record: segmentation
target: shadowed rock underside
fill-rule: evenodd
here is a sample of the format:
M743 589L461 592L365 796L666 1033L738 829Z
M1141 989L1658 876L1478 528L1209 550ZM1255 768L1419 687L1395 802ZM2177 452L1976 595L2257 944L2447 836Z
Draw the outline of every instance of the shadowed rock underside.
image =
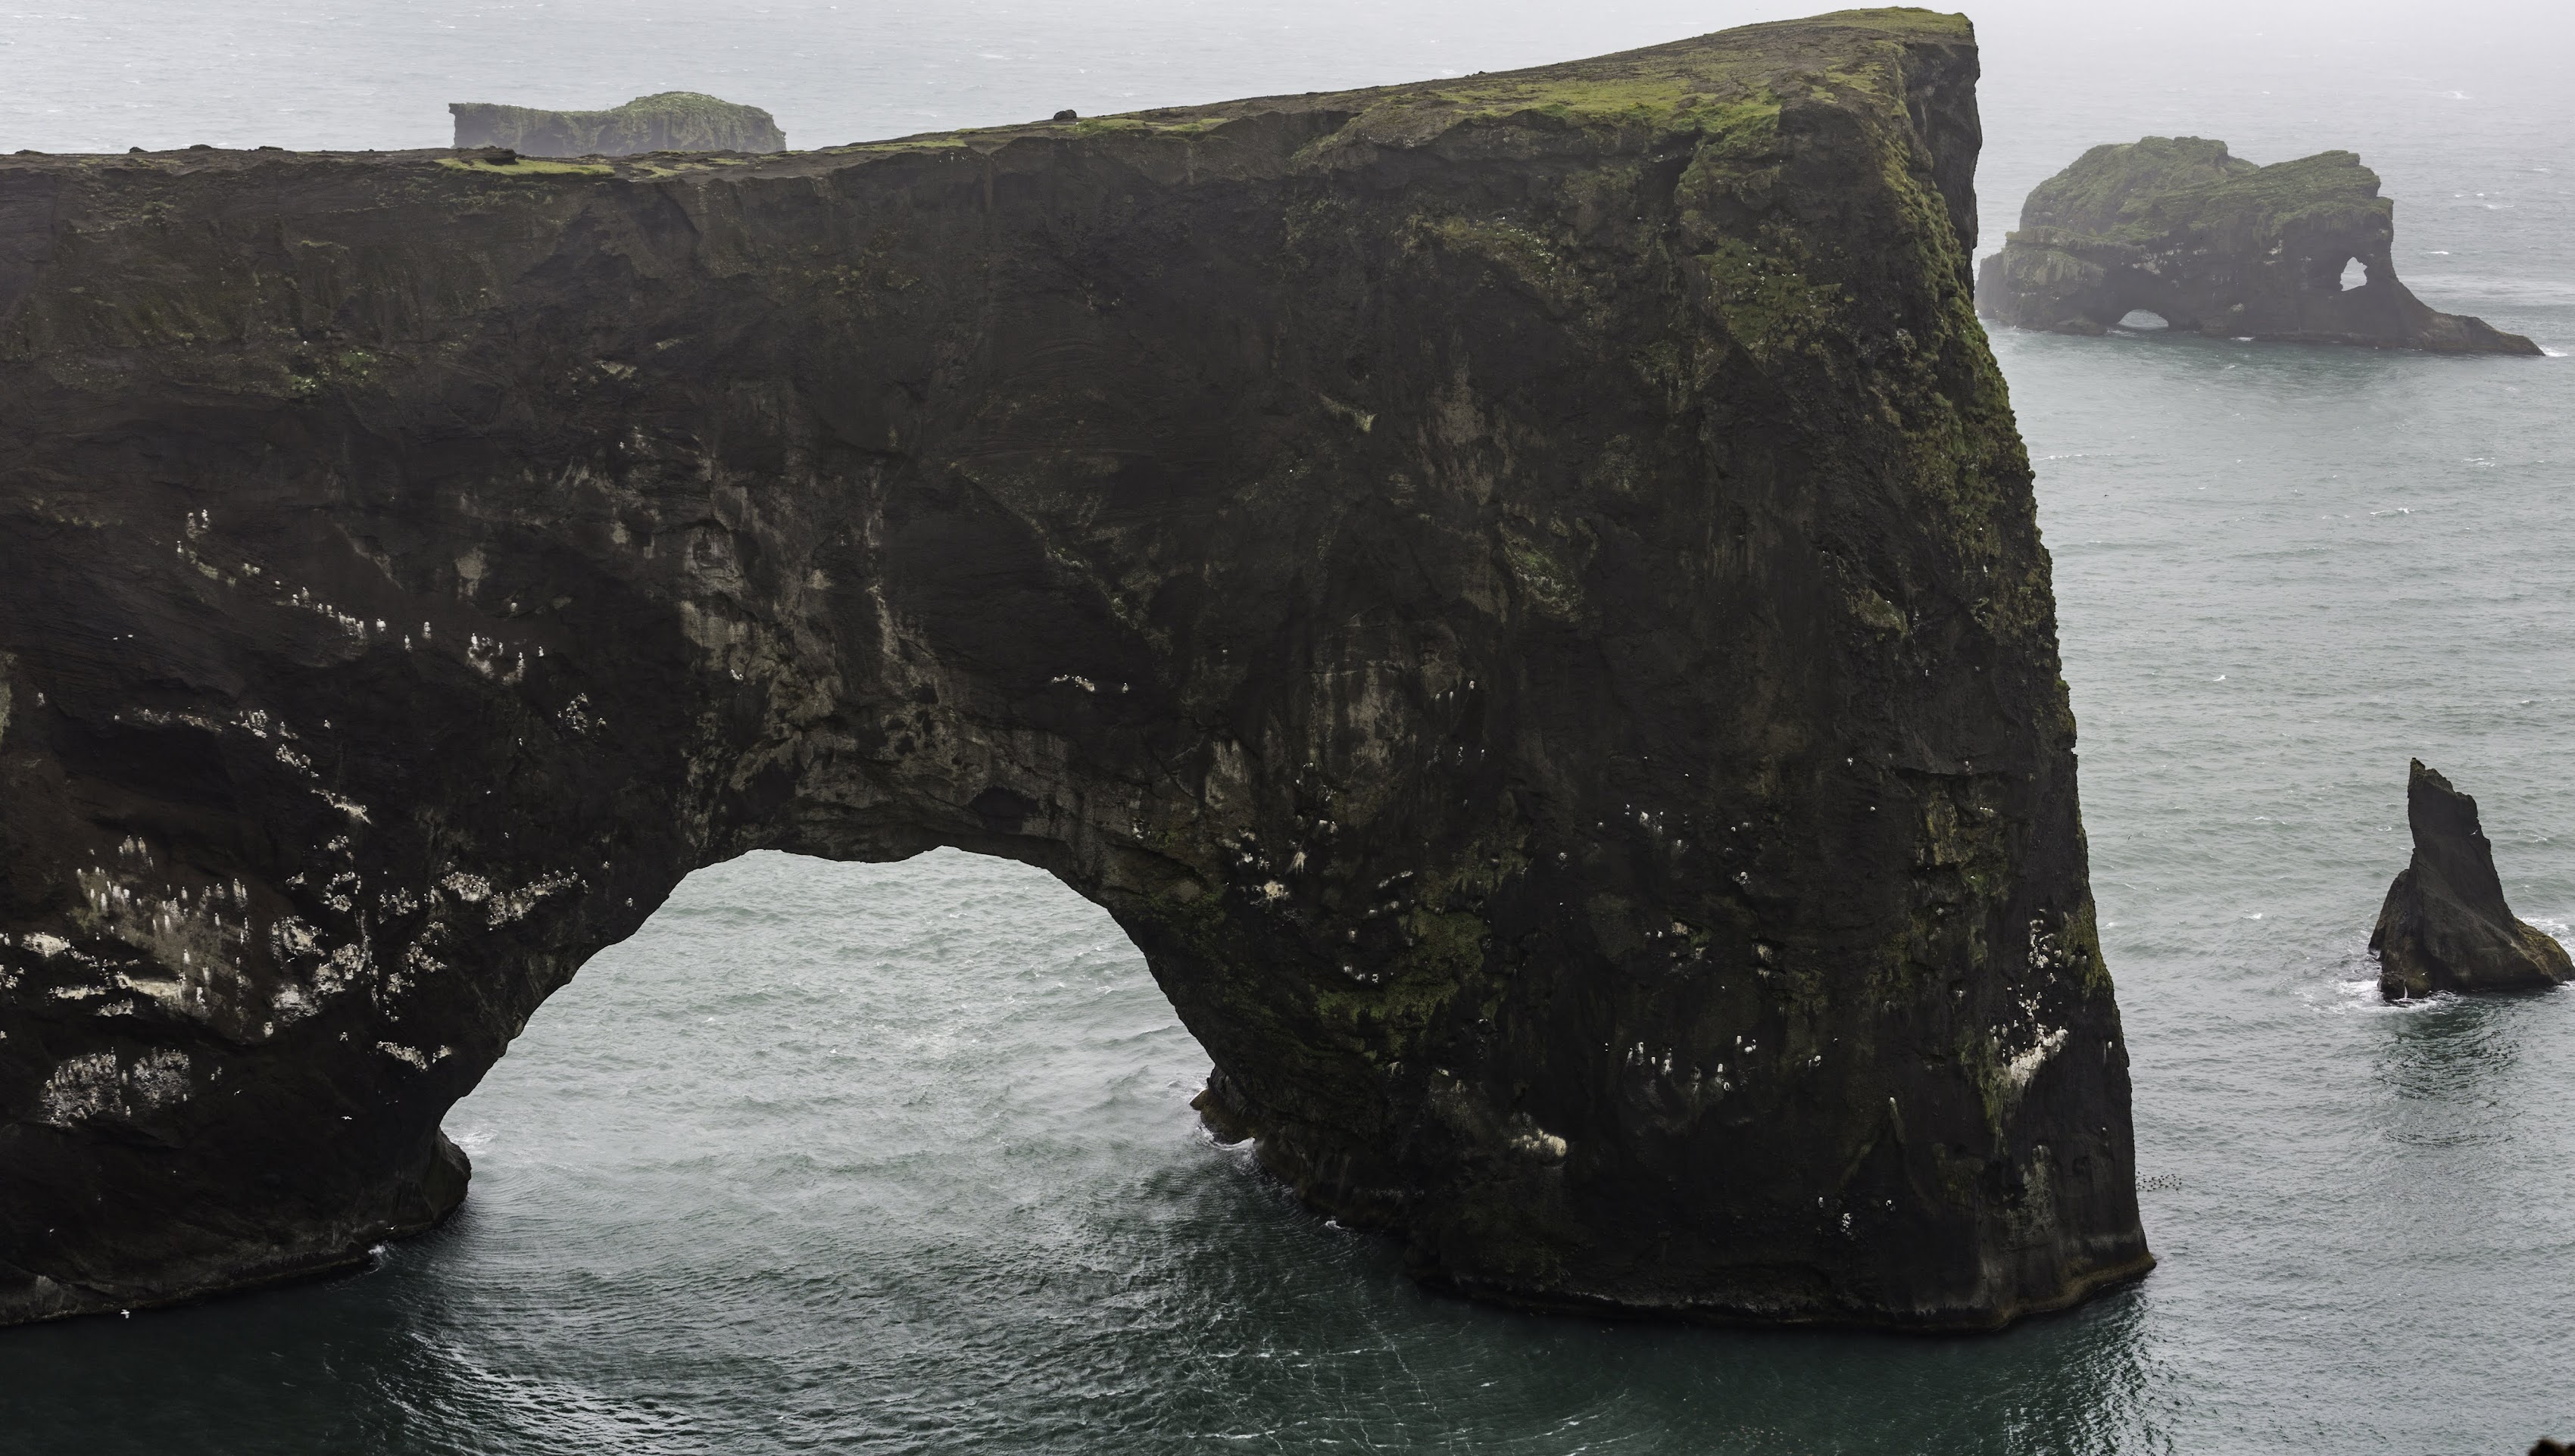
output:
M480 155L203 154L0 159L0 1319L142 1305L343 1264L454 1206L466 1171L437 1124L589 954L634 932L689 870L761 847L871 861L952 845L1040 864L1116 915L1217 1067L1201 1107L1318 1209L1398 1234L1425 1280L1539 1309L1988 1328L2142 1272L2124 1044L2092 924L2068 711L2027 464L1969 299L1976 54L1960 19L1859 11L1522 73L927 137L771 158L495 165Z
M2438 313L2420 302L2398 279L2392 264L2393 202L2378 195L2380 179L2352 153L2335 151L2265 167L2229 155L2223 141L2149 136L2135 143L2101 145L2032 191L2003 251L1985 260L1978 282L1978 305L1985 317L2022 328L2099 335L2134 311L2153 312L2171 328L2218 336L2465 353L2539 354L2537 345L2471 317ZM2364 272L2357 286L2345 288L2346 271L2356 262Z
M2575 977L2575 961L2553 937L2513 916L2506 902L2474 797L2455 790L2444 776L2416 759L2410 763L2407 804L2414 849L2409 866L2392 881L2368 947L2381 961L2381 993L2390 1000L2427 996L2436 991L2543 989Z
M617 108L599 111L558 111L490 103L450 103L457 149L506 148L528 156L555 158L634 155L661 151L771 153L785 150L786 139L767 110L690 92L668 92L638 98Z

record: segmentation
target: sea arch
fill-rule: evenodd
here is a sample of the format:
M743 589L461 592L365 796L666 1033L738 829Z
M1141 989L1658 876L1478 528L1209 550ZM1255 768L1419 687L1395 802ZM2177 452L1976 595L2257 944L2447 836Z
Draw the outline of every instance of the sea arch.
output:
M1247 102L764 158L528 164L501 154L0 159L0 1319L132 1307L334 1266L457 1205L468 1175L438 1120L590 953L631 933L689 870L757 848L875 861L945 845L1037 863L1115 916L1214 1062L1205 1116L1345 1224L1397 1230L1425 1279L1537 1308L1986 1328L2141 1273L2123 1041L2094 933L2045 556L2003 386L1970 311L1974 48L1962 20L1865 11L1462 83Z

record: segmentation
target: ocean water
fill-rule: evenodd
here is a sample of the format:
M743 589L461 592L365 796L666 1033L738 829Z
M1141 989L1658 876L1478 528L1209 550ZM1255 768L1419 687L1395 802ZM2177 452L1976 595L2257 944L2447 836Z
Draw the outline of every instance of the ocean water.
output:
M2387 879L2404 863L2404 760L2420 754L2479 796L2515 908L2563 935L2575 921L2574 360L2459 360L2137 335L1995 338L2035 462L2077 715L2096 892L2133 1051L2145 1219L2163 1266L2141 1286L1998 1336L1943 1339L1605 1324L1504 1314L1414 1290L1388 1247L1304 1214L1187 1110L1207 1065L1110 919L1034 869L946 851L876 867L758 854L696 874L638 936L596 958L449 1119L478 1166L464 1212L356 1275L148 1315L0 1332L0 1452L446 1452L2504 1453L2575 1421L2575 993L2384 1007L2363 944ZM438 145L449 99L597 106L682 85L770 105L796 143L1524 64L1644 43L1802 8L1740 5L953 4L934 13L854 4L74 4L0 12L0 148L120 150L130 144ZM2017 5L1984 11L1987 247L2029 187L2091 144L2156 131L2222 136L2258 160L2358 149L2400 201L2397 266L2426 300L2575 351L2575 106L2557 65L2570 33L2554 11L2503 6Z

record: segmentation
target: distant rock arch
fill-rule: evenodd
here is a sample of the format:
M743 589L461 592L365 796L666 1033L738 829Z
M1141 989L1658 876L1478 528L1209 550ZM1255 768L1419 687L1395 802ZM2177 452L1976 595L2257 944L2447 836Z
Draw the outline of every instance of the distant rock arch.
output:
M2132 310L2151 309L2175 329L2220 336L2462 353L2541 354L2538 345L2473 318L2432 311L2399 281L2392 263L2393 202L2379 196L2380 181L2353 153L2336 151L2264 167L2229 155L2223 142L2191 137L2146 137L2137 142L2097 146L2029 193L2018 229L1980 267L1978 311L2002 324L2058 332L2098 335Z

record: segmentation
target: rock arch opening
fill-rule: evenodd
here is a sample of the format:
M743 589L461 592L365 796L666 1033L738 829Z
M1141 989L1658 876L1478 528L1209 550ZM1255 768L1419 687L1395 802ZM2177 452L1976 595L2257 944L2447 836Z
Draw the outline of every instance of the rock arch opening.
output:
M2170 325L2162 314L2146 309L2131 309L2118 320L2118 328L2135 332L2160 332L2168 330Z
M792 1302L792 1287L827 1274L861 1270L862 1303L930 1299L940 1278L994 1279L1010 1269L1068 1277L1133 1232L1122 1206L1239 1180L1239 1157L1215 1157L1190 1105L1208 1066L1131 942L1109 916L1040 869L996 857L937 849L898 863L856 865L761 850L694 872L631 938L602 952L540 1010L481 1086L448 1114L448 1131L476 1160L475 1214L457 1278L513 1266L572 1308L602 1303L582 1281L607 1276L648 1304L678 1304L693 1285L712 1306ZM756 1289L727 1291L748 1264Z
M2340 272L2337 281L2339 291L2347 293L2365 288L2369 280L2368 266L2356 256L2347 260Z

